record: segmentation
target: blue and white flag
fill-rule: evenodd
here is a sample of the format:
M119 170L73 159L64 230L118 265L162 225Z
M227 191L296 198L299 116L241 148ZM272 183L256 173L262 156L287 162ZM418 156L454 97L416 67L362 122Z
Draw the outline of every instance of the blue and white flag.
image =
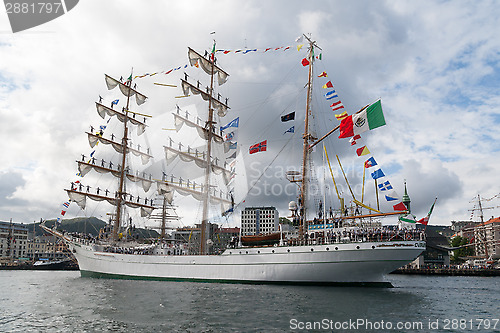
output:
M393 188L389 181L386 181L386 182L379 184L378 185L379 190L381 191L392 190Z
M337 95L335 90L334 90L327 92L325 95L325 96L327 100L332 99L338 97L338 95Z
M236 127L236 129L239 125L239 117L237 117L237 118L233 120L225 126L220 127L221 132L222 131L230 127Z
M385 193L385 198L388 202L393 201L400 201L399 197L395 191L393 190L387 192L390 192L386 194Z
M112 101L112 105L117 105L119 101L119 99L115 99L117 100Z
M285 131L283 134L285 134L289 132L292 133L294 133L294 126L292 126L292 127Z
M391 196L387 195L385 197L387 201L394 201L399 200L399 198L395 196Z
M377 169L379 170L374 171L371 175L373 179L377 179L385 176L385 175L381 169Z

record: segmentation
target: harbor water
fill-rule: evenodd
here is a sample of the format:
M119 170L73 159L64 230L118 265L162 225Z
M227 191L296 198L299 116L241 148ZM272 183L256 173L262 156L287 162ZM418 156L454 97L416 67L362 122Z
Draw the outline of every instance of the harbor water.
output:
M205 283L117 280L82 278L78 271L0 271L0 332L250 332L452 332L500 332L499 312L500 277L460 277L391 275L387 278L395 288L325 287L278 285L249 285Z

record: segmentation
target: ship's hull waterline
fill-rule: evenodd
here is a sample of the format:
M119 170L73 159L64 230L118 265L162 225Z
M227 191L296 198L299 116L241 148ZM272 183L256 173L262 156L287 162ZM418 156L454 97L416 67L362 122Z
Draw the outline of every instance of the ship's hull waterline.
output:
M425 248L425 241L395 241L393 242L371 242L300 246L260 247L228 249L221 255L145 255L123 254L95 251L92 245L86 245L70 242L69 245L77 259L83 277L116 278L154 280L266 284L350 285L391 286L383 279L385 275L415 259Z

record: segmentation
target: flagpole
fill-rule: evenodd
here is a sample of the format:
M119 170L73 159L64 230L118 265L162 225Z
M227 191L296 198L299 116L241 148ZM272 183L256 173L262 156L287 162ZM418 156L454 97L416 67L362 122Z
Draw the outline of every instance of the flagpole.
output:
M424 232L425 234L426 229L430 219L430 216L433 210L435 204L437 200L437 197L436 197L434 202L428 215L428 220L426 226L425 224Z
M309 147L311 149L316 145L322 141L327 137L333 133L335 131L340 128L340 124L331 130L326 134L315 142ZM351 115L353 115L358 114L366 109L366 108L380 100L380 98L379 98L374 102L365 106L358 111Z
M309 146L309 149L311 149L326 138L338 129L340 128L340 124L336 126L336 127L331 130L326 134L315 142ZM369 103L354 114L357 114L361 112L369 106L371 105Z
M309 117L311 113L312 85L312 81L313 65L314 59L312 55L315 43L306 36L304 35L309 42L309 53L308 55L309 61L307 92L306 107L304 128L303 141L303 149L302 172L302 178L300 194L301 210L300 208L301 216L301 222L299 228L299 238L303 238L304 232L304 227L307 233L307 207L306 203L307 199L307 165L309 158L309 154L311 150L309 146L309 142L312 141L312 136L309 132Z

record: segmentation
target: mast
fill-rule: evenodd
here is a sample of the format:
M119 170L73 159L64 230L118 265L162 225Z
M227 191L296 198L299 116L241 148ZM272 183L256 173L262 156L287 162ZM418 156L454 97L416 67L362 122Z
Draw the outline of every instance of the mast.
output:
M189 120L187 114L185 118L178 115L174 115L177 126L181 126L185 123L192 127L196 127L200 136L206 141L206 152L203 152L203 158L198 157L198 151L193 156L189 151L189 146L187 153L170 147L165 147L165 153L173 159L177 155L183 155L184 161L188 160L193 161L200 167L205 167L205 176L201 191L201 197L203 208L201 225L200 244L200 254L207 254L206 244L208 237L209 203L213 201L218 201L227 202L222 197L222 191L217 198L216 189L212 195L211 177L212 171L216 174L224 173L226 177L228 172L225 168L217 165L217 157L212 163L213 142L220 144L224 143L222 136L214 132L215 128L215 111L220 118L226 115L229 108L227 105L228 98L223 102L220 94L214 95L215 82L220 86L226 82L229 75L215 64L215 50L216 42L214 39L211 53L205 51L204 57L192 49L188 47L188 56L191 66L195 66L203 70L206 74L210 75L210 85L205 89L201 89L199 80L195 85L188 82L188 76L185 72L185 78L181 80L181 85L185 96L189 95L190 90L193 95L200 95L204 101L208 101L208 116L204 127L200 126L196 123ZM197 191L195 187L185 188L166 183L167 187L173 188L177 187L177 190L186 190L196 196ZM217 81L214 80L217 74Z
M214 121L213 120L213 112L212 103L213 93L214 73L215 51L215 47L216 43L214 39L213 49L210 60L211 64L210 86L209 95L210 96L208 106L208 118L206 123L207 135L207 153L206 157L207 161L207 167L205 170L205 174L204 189L205 191L203 203L203 212L201 228L200 247L200 254L206 254L206 245L208 233L207 232L207 227L210 196L211 153L212 149L212 140L213 134L212 130Z
M130 96L131 90L129 89L127 93L127 101L126 106L124 111L125 119L123 120L124 128L124 133L121 141L122 151L122 159L120 172L119 185L117 193L116 212L112 236L115 241L119 240L118 239L118 234L121 222L122 214L122 205L124 192L125 168L127 152L128 130L128 115ZM131 87L132 73L130 79L127 83Z
M309 132L309 117L312 111L311 108L312 91L313 65L314 59L313 55L315 43L316 42L304 35L304 37L309 41L309 51L308 55L309 63L308 72L307 95L306 106L305 121L303 139L303 148L302 171L302 181L300 189L300 196L301 208L300 210L301 214L299 230L299 237L302 238L307 227L306 223L307 209L306 201L307 199L307 187L308 183L307 178L308 176L307 171L310 152L309 142L315 140Z
M484 223L484 218L482 205L479 193L478 196L478 202L480 214L481 223Z
M232 173L225 168L227 163L222 166L218 165L216 156L212 162L212 154L214 150L213 144L223 144L224 140L222 136L215 133L215 111L219 117L223 117L228 113L227 98L223 101L220 94L214 95L215 82L220 86L226 82L229 75L215 64L215 48L216 42L214 39L211 53L206 51L204 56L188 47L188 56L190 65L199 68L210 76L210 86L201 89L199 80L195 85L188 82L189 75L184 73L185 77L181 81L181 86L185 97L189 96L190 90L193 95L199 95L204 101L208 101L208 117L203 127L198 122L199 118L193 121L189 119L187 111L185 118L179 114L179 107L174 115L177 132L185 124L196 129L201 138L206 141L206 150L200 153L197 149L193 152L187 145L187 151L183 151L179 142L179 149L172 147L173 142L171 138L169 146L164 146L167 164L172 162L179 155L184 162L194 162L199 168L205 168L203 185L197 187L195 182L190 183L189 179L184 185L179 177L178 183L173 183L173 175L170 182L164 181L159 183L161 193L172 195L175 191L186 194L190 194L197 200L203 201L199 254L207 254L207 250L209 207L210 202L218 202L222 204L232 203L228 200L228 194L224 198L222 192L212 188L211 177L212 172L217 175L222 173L226 185ZM217 74L217 81L214 80Z
M101 131L95 134L92 125L90 132L87 132L90 148L94 147L100 142L106 145L110 145L120 155L121 165L117 162L114 168L112 161L107 162L103 159L97 159L92 153L88 161L83 154L81 161L77 161L80 178L85 176L92 169L99 173L107 173L118 178L118 187L113 197L113 191L97 187L94 194L90 192L90 186L84 186L79 180L71 183L71 187L66 191L70 199L82 209L86 209L86 198L96 201L106 201L112 205L116 206L113 228L110 236L111 240L118 241L120 223L123 218L123 205L135 209L140 208L142 217L150 216L155 207L153 205L153 199L135 197L131 194L126 192L126 181L139 182L144 192L148 192L153 182L151 174L147 177L144 171L141 176L137 170L135 174L127 167L127 154L132 153L140 158L143 165L147 164L152 157L149 153L149 149L145 152L140 150L140 145L132 146L128 132L132 125L137 126L137 136L142 135L146 128L146 117L151 117L144 114L144 121L138 121L135 116L140 114L129 110L131 103L130 99L134 96L138 107L146 102L147 97L132 87L132 73L125 83L115 79L105 74L105 81L109 91L118 87L122 94L127 97L126 107L122 108L121 112L113 109L113 105L118 104L118 99L112 102L111 107L104 106L100 101L95 103L99 116L104 119L106 115L113 117L123 123L123 137L119 140L114 141L114 134L110 139L103 137L105 126L101 126Z
M161 223L161 239L164 240L166 232L165 233L166 227L166 207L167 203L165 198L164 197L162 206Z

